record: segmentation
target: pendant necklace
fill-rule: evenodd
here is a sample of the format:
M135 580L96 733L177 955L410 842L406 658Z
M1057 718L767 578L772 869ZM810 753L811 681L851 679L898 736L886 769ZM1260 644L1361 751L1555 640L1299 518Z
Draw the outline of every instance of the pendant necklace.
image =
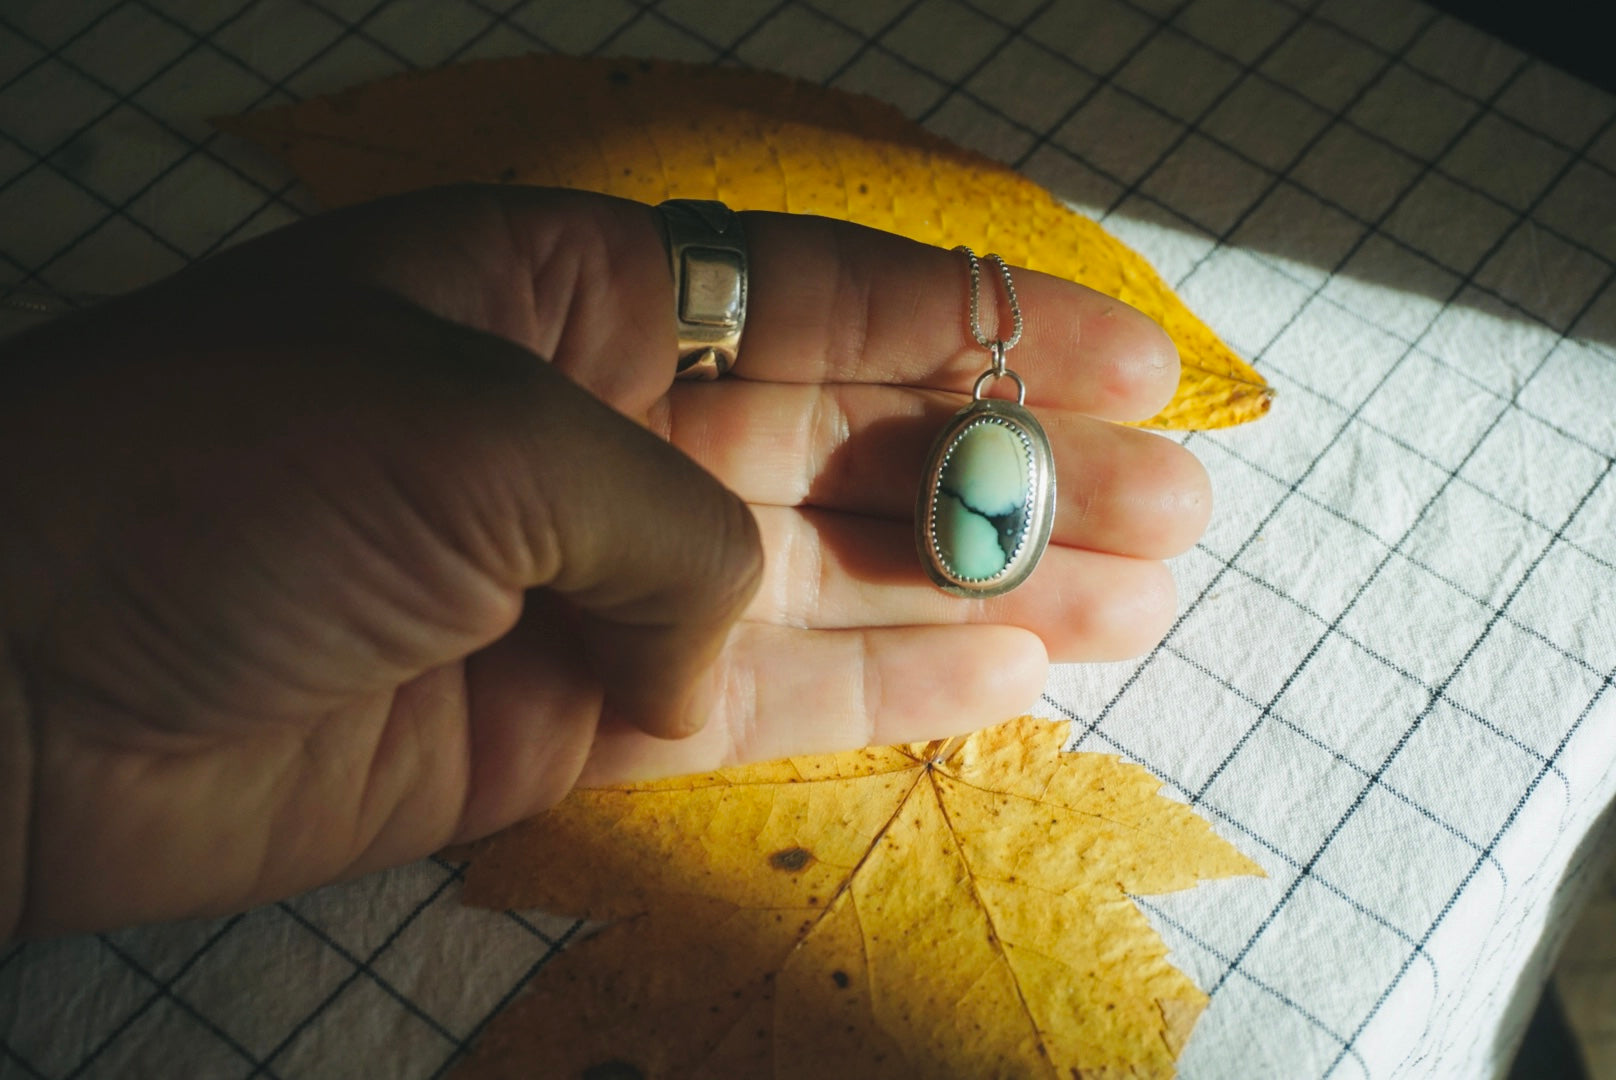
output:
M981 327L981 268L976 254L960 246L970 265L970 327L976 343L990 351L991 364L974 382L972 402L955 414L938 434L927 457L916 509L916 540L921 562L932 582L945 591L963 597L990 597L1010 591L1030 575L1046 548L1052 528L1056 489L1053 459L1049 441L1040 423L1024 405L1026 390L1022 377L1005 365L1005 354L1021 340L1022 316L1010 270L997 254L984 256L998 271L1008 300L1013 329L1008 339L988 340ZM1008 378L1016 388L1016 400L984 397L989 384Z

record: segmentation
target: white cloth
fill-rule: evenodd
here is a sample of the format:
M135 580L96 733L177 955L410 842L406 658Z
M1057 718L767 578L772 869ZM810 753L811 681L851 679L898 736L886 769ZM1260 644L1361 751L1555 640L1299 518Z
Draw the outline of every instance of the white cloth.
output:
M1291 4L1285 0L919 0L608 3L377 0L38 0L0 13L0 276L74 294L116 292L300 214L306 204L278 165L209 131L203 119L451 58L547 49L708 59L724 56L887 98L943 134L1015 163L1146 253L1191 305L1271 380L1280 396L1261 424L1186 439L1214 476L1218 506L1205 542L1175 564L1185 612L1163 645L1140 663L1059 670L1047 691L1051 711L1073 717L1076 748L1121 753L1149 767L1270 874L1141 901L1183 967L1213 998L1180 1063L1185 1077L1481 1077L1506 1061L1616 790L1616 477L1616 140L1613 99L1411 0ZM569 921L462 910L452 869L431 861L236 918L0 950L0 1075L425 1076L440 1072L573 928Z

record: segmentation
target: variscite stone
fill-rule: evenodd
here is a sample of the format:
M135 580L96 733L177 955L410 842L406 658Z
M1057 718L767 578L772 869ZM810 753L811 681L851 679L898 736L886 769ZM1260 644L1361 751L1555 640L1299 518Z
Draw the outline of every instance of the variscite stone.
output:
M1001 423L985 420L973 423L957 435L940 472L933 521L938 555L959 578L984 581L1006 569L1026 538L1032 461L1022 434Z

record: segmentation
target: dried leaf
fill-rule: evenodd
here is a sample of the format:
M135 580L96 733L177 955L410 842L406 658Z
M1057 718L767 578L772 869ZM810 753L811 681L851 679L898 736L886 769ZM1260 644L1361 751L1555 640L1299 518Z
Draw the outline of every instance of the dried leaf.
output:
M534 56L476 62L392 78L307 102L220 121L218 126L256 141L284 158L324 205L345 205L407 190L461 181L507 182L587 189L654 203L670 197L721 199L734 208L828 215L895 232L926 243L998 252L1011 262L1077 281L1136 306L1163 325L1178 344L1184 368L1176 399L1148 423L1163 428L1212 428L1247 422L1266 413L1272 396L1263 379L1190 312L1141 256L1013 170L930 134L884 103L767 73L662 62Z
M576 792L553 811L472 847L464 899L493 908L534 907L615 922L597 935L566 950L492 1026L459 1077L837 1077L1166 1077L1206 999L1167 959L1163 945L1128 896L1186 889L1205 879L1261 872L1183 805L1156 796L1158 783L1142 769L1105 755L1060 753L1068 727L1026 717L959 741L808 757L669 781Z

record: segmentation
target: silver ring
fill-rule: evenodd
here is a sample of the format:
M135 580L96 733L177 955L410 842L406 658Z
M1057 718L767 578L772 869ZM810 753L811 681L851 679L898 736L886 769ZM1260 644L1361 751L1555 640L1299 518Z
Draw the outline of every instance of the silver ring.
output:
M719 201L675 199L657 205L673 277L678 348L677 379L716 379L729 371L736 361L745 321L748 289L748 267L746 243L739 216Z

